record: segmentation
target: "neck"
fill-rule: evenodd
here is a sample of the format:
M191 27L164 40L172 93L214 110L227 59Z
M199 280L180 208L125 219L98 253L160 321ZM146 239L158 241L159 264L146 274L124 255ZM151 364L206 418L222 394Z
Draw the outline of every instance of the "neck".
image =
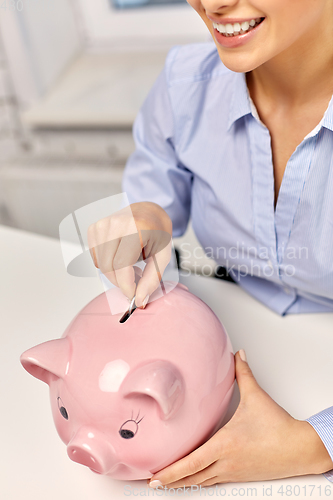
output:
M330 23L322 21L313 26L312 32L301 38L284 52L279 54L259 67L247 74L248 85L251 96L255 101L258 94L266 100L288 106L300 106L315 98L321 99L333 94L333 36ZM330 19L333 19L332 11Z

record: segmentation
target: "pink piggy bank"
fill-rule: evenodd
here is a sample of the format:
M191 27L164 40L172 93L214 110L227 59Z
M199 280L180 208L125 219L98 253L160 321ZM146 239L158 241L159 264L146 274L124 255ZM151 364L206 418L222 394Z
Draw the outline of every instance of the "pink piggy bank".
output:
M119 322L123 314L111 315L108 300L119 297L120 291L115 288L101 294L81 310L68 327L62 337L36 346L22 354L21 363L28 372L49 385L52 411L57 431L67 447L67 453L72 460L88 467L95 472L124 480L148 479L154 473L186 455L203 443L220 427L232 395L235 377L233 351L227 333L211 309L179 283L172 291L151 303L144 309L136 309L124 323Z

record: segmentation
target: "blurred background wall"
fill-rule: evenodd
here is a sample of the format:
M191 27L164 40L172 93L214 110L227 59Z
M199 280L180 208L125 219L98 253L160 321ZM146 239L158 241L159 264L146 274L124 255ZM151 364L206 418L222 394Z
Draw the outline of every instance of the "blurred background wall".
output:
M206 28L198 16L184 1L160 0L73 0L0 0L0 223L52 237L58 237L59 222L73 210L102 198L121 192L121 179L126 160L133 150L132 127L134 119L146 95L163 66L167 52L175 44L209 41ZM213 272L212 262L205 257L190 227L187 233L175 243L179 248L184 244L193 254L183 265L188 268L200 270L205 265L205 274L209 274L209 265Z

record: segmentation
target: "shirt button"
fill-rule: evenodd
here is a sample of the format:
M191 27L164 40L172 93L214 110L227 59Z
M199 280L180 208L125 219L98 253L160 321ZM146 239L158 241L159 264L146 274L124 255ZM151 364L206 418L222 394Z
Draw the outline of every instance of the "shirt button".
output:
M274 269L273 263L272 263L270 259L269 261L268 259L267 264L270 269Z
M292 293L290 289L291 288L285 287L283 289L286 294L290 295Z

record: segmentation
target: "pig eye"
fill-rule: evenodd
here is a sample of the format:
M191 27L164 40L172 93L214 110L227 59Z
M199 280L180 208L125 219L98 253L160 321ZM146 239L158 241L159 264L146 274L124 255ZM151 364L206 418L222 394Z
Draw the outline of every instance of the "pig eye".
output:
M134 420L127 420L127 421L123 423L119 431L119 434L125 439L129 439L134 437L138 429L138 425L136 421Z
M62 416L67 420L69 419L68 414L66 409L63 405L63 403L60 397L57 398L58 406L59 410Z
M125 439L130 439L134 437L138 430L138 425L144 417L142 417L138 422L137 420L139 416L139 413L135 420L132 418L124 422L121 427L119 431L120 436Z

